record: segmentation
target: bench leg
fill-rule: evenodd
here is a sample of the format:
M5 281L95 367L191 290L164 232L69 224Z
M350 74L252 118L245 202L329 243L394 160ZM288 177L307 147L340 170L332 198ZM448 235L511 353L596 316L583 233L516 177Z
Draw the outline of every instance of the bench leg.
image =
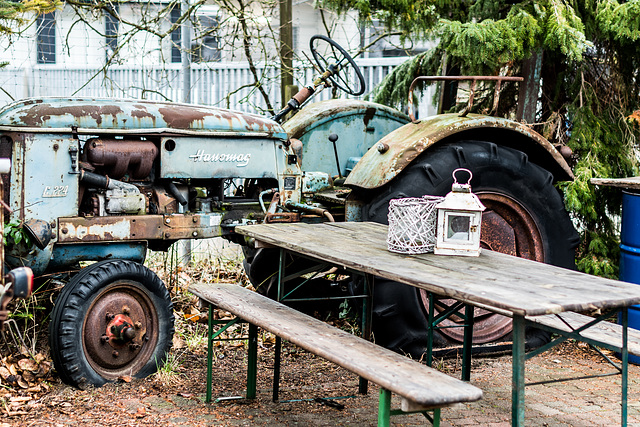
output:
M422 413L431 423L435 427L440 427L441 409L437 408L427 411L413 411L405 412L400 409L391 410L391 392L388 390L381 387L379 394L378 424L378 427L390 427L390 417L394 415L401 415L415 413ZM433 417L430 417L427 412L433 411Z
M439 427L440 425L440 421L441 409L439 408L437 408L433 410L433 419L432 423L433 427Z
M523 316L517 315L513 315L513 344L512 358L513 356L512 367L512 426L523 426L525 415L525 350L525 321Z
M207 358L207 367L206 390L206 395L205 402L209 404L212 400L212 374L213 366L212 368L213 360L213 306L209 304L208 315L208 335Z
M278 336L276 336L275 341L274 367L273 387L272 396L272 402L278 402L279 388L280 373L281 351L281 338Z
M391 403L391 392L383 388L380 388L379 402L378 417L378 427L390 427Z
M249 324L248 356L247 379L247 386L246 399L256 399L257 379L257 326L253 324Z

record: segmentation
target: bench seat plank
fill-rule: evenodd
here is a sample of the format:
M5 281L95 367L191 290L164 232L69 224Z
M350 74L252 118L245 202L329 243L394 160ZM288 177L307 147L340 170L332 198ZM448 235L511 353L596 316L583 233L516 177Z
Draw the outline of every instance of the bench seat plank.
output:
M348 333L240 286L229 284L209 284L199 283L190 286L190 291L204 300L245 320L277 335L300 347L326 359L378 385L423 407L437 408L461 402L471 402L481 399L482 391L476 387L447 375L354 335Z
M581 336L619 347L622 345L622 326L611 322L603 321L581 332ZM534 316L526 317L527 320L534 323L547 326L564 331L570 332L571 330L564 322L555 315L546 315L544 316ZM585 315L573 312L567 312L559 314L574 330L595 319ZM640 331L628 327L628 352L633 355L640 356Z

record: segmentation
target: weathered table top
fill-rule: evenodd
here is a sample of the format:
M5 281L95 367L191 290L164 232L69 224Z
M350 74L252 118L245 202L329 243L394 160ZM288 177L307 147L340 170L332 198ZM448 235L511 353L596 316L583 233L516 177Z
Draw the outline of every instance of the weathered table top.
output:
M389 252L386 245L387 226L368 222L343 222L337 223L307 224L303 223L283 224L265 224L236 227L236 232L252 237L261 242L279 247L342 267L405 283L447 297L509 315L533 316L571 311L582 312L596 309L619 308L640 303L640 285L602 278L570 270L486 250L478 257L441 256L432 254L416 255L406 255Z

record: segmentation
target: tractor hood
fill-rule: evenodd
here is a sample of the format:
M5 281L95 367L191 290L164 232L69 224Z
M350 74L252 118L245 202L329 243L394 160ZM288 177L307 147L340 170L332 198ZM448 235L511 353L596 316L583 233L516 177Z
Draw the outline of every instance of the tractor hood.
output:
M389 182L417 157L431 146L439 142L452 142L464 140L476 140L494 142L499 145L511 147L527 154L531 161L542 166L554 175L555 180L573 180L573 175L570 168L562 156L549 141L526 125L503 118L470 114L464 118L454 114L444 114L430 117L413 123L407 124L388 134L369 150L351 172L345 181L345 185L365 189L377 188Z
M43 98L22 100L11 104L0 110L0 130L28 132L67 133L72 129L79 134L113 133L122 134L157 134L161 133L195 135L220 135L262 137L287 139L286 132L278 123L258 115L205 106L185 104L136 100L108 99Z

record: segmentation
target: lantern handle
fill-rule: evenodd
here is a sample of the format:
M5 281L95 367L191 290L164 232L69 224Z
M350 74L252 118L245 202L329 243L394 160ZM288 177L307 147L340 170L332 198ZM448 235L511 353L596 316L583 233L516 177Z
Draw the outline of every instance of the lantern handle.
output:
M452 172L452 176L454 180L454 184L459 184L457 179L456 177L456 173L460 171L464 171L468 173L469 177L467 183L464 185L470 185L473 175L471 171L469 169L463 168L457 168Z

